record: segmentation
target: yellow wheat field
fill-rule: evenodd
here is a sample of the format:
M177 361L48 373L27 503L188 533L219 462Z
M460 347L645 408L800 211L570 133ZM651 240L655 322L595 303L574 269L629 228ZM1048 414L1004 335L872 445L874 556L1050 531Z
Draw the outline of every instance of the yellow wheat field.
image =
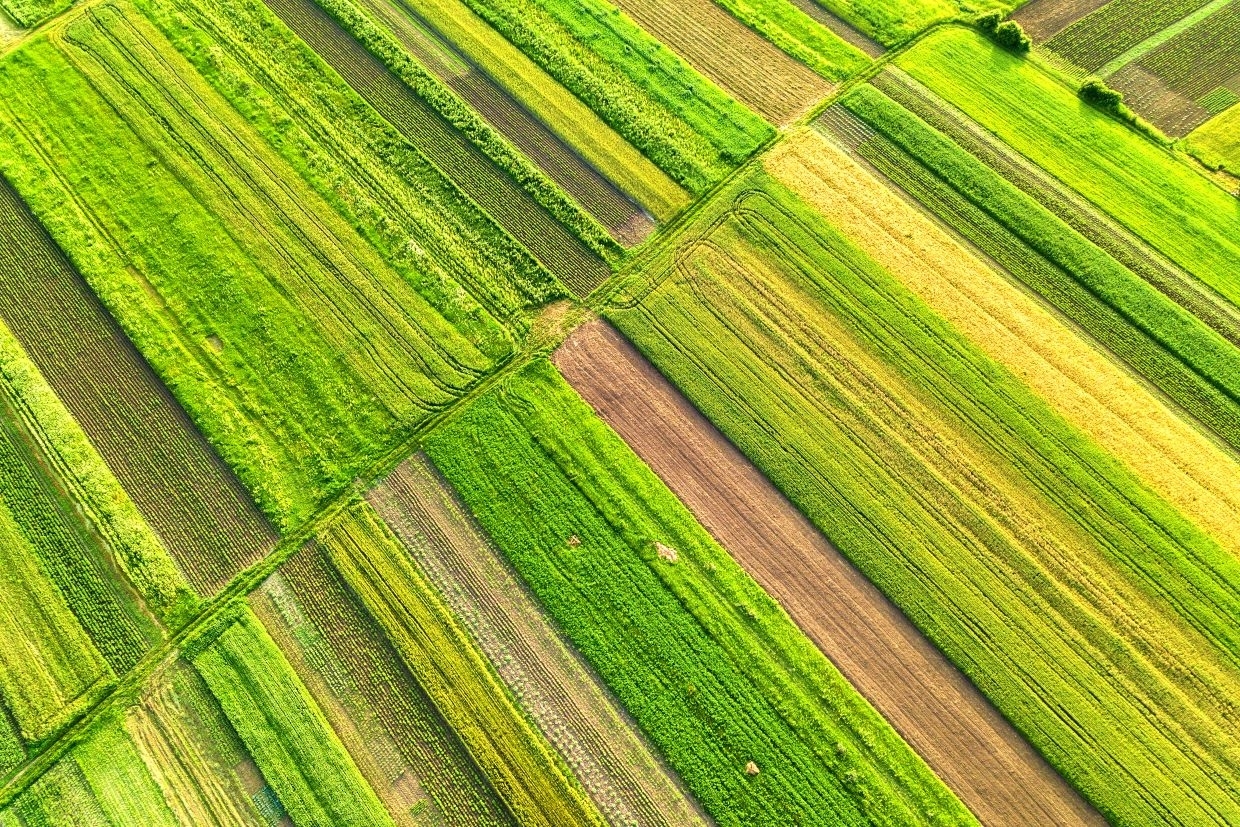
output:
M969 252L937 225L818 132L804 130L781 143L764 161L765 168L823 215L992 358L1013 372L1075 427L1091 437L1233 554L1240 555L1240 464L1043 305Z

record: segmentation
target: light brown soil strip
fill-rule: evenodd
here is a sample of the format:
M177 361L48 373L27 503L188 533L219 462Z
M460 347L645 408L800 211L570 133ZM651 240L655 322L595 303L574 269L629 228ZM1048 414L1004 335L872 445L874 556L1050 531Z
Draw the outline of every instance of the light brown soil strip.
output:
M1011 15L1022 27L1035 43L1040 43L1048 39L1075 22L1106 4L1109 0L1032 0Z
M567 380L666 483L725 548L777 600L808 635L985 825L1057 825L1104 824L1100 816L1035 752L960 672L764 478L761 473L617 332L599 321L580 327L555 354L554 361Z
M645 29L705 76L775 125L783 127L831 91L831 85L803 64L795 60L748 28L711 0L618 0L617 5Z
M599 681L556 632L520 580L481 533L427 460L420 454L406 461L366 496L470 632L525 711L562 755L610 824L639 827L703 827L708 822L668 770L659 763L633 723Z

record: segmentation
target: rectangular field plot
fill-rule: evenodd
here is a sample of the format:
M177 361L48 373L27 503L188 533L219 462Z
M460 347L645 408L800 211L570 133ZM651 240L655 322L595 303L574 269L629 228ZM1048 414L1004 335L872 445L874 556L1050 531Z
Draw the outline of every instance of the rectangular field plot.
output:
M108 465L100 473L114 475L194 586L202 595L210 595L274 544L273 532L234 476L205 441L68 260L5 181L0 178L0 316L56 395Z
M1225 821L1240 815L1240 802L1220 779L1231 776L1236 744L1231 686L1238 683L1237 560L1030 392L1022 382L974 346L870 258L773 180L756 173L727 190L674 251L653 258L607 314L652 362L761 469L804 514L947 655L1055 768L1109 821L1137 824Z
M1211 0L1112 0L1063 29L1045 42L1045 49L1075 68L1086 74L1098 71L1144 41L1208 4Z
M536 600L483 534L427 460L421 454L406 461L366 496L483 652L520 705L567 762L592 799L611 824L659 827L705 824L699 811L653 752L615 700L546 618Z
M141 17L121 5L103 5L88 10L57 36L30 44L5 62L1 74L6 172L149 362L278 527L293 526L427 418L457 397L493 364L379 256L371 245L322 201Z
M588 407L546 361L535 362L485 395L426 439L427 453L550 616L611 689L710 816L720 824L976 824L975 819L771 599L704 530L672 493Z

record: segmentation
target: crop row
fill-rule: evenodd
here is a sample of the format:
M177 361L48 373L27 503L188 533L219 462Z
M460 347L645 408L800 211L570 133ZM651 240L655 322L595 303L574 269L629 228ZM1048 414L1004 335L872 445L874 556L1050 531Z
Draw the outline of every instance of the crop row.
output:
M839 82L857 73L868 65L869 59L862 50L847 42L817 19L829 13L810 0L807 12L805 4L790 0L721 0L720 5L726 8L736 17L785 52L808 66L828 81Z
M1138 65L1158 77L1170 90L1194 100L1199 101L1212 91L1240 75L1240 4L1230 3L1152 51L1137 61Z
M699 248L685 247L655 289L635 306L608 313L662 371L949 657L1062 774L1115 824L1148 824L1212 818L1237 806L1216 780L1233 773L1229 724L1236 711L1222 686L1240 680L1235 661L1236 561L1032 395L1021 381L984 356L891 277L778 185L759 177L736 184L738 212Z
M424 455L409 458L366 497L393 532L496 670L513 697L562 756L609 823L648 827L701 824L692 804L665 771L596 676L584 666L494 546L490 544Z
M490 357L499 361L512 352L511 330L521 332L521 309L540 303L556 283L542 266L453 184L450 179L410 145L259 0L222 0L216 3L176 0L179 27L157 12L163 0L139 4L176 46L214 86L315 190L378 251L424 299ZM205 40L216 46L210 62L194 45ZM269 124L281 123L280 132Z
M407 6L379 0L364 0L363 5L376 20L384 23L404 48L443 83L459 95L544 172L614 234L640 212L640 208L613 183L577 154L574 149L545 125L483 68L475 65L440 33L436 33Z
M769 126L686 65L641 29L600 0L551 0L527 4L512 0L465 0L469 7L581 100L665 173L692 193L702 193L754 151L771 133Z
M320 545L304 548L279 570L291 589L298 609L330 650L316 667L333 682L333 689L344 685L356 694L398 752L398 761L415 775L433 810L449 825L505 825L511 823L500 802L459 741L405 666L390 642L345 585Z
M1104 66L1130 49L1205 5L1209 0L1113 0L1109 3L1062 30L1043 44L1045 48L1087 71L1094 71Z
M600 280L609 270L599 254L611 240L600 227L597 231L602 240L585 232L581 233L596 249L574 235L519 185L518 181L484 154L456 124L448 121L431 105L436 93L456 99L345 0L271 0L270 7L398 131L519 242L561 282L572 287ZM414 89L429 86L420 96Z
M1240 347L1240 310L1159 254L1100 209L979 127L900 70L890 69L873 78L873 85L1045 207L1079 234L1234 344Z
M86 489L82 497L98 526L120 554L145 543L132 515L123 515L125 497L101 491L113 475L198 589L208 593L253 559L271 542L269 530L234 477L226 470L59 249L5 181L0 183L0 311L0 315L38 370L23 370L10 358L10 382L24 380L30 388L28 395L46 403L27 402L51 441L48 454L64 456L64 477L81 479ZM158 583L137 584L153 609L161 614L172 606ZM62 403L77 424L54 415ZM90 439L90 447L71 434L80 427ZM97 450L107 468L88 455Z
M931 812L937 823L973 823L969 815L781 610L711 538L671 493L590 410L545 360L530 366L427 438L428 453L557 624L605 681L713 819L720 824L922 824Z
M666 0L620 0L617 5L645 29L708 78L773 124L784 125L827 94L831 85L807 66L783 53L711 0L693 0L689 2L670 2Z
M1240 351L1068 227L1050 212L974 158L876 90L864 86L845 100L845 105L887 138L861 146L860 153L1012 273L1230 444L1240 448Z
M321 539L336 570L382 629L404 664L453 730L517 824L536 826L566 824L603 825L602 819L545 740L514 705L488 663L371 508L363 503L332 526Z

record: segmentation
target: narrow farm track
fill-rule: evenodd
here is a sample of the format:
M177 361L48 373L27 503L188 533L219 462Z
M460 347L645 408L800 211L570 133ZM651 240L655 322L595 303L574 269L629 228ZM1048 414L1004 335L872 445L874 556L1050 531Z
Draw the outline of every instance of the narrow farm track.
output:
M0 282L0 315L72 414L198 591L213 595L241 569L254 562L275 545L275 534L234 475L228 470L67 259L7 183L0 179Z
M267 0L272 11L327 62L365 100L421 152L447 174L464 193L487 212L568 287L584 297L609 275L609 266L569 232L436 113L311 0Z
M974 813L986 825L1099 824L1105 823L1023 739L949 661L774 488L691 404L613 329L598 321L580 327L556 353L555 362L567 380L654 470L716 538L781 605Z

